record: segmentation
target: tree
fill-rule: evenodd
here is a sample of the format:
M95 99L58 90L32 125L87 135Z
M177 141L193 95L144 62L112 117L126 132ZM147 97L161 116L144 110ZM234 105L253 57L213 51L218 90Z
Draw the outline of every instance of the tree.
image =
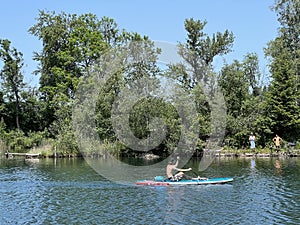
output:
M27 87L22 91L21 96L22 101L20 105L20 110L21 112L20 117L21 119L20 124L25 134L27 135L31 132L35 132L44 131L45 127L44 120L41 113L42 111L42 107L43 105L41 101L39 101L40 97L38 92L35 88Z
M72 14L50 12L40 11L37 23L28 30L32 35L36 36L42 41L43 47L42 52L35 52L34 60L39 61L39 68L34 72L40 75L40 85L39 90L41 102L41 109L43 121L43 126L49 131L52 136L57 138L57 144L63 152L74 153L77 149L75 142L71 120L72 109L78 84L82 78L88 74L89 69L107 45L103 40L100 30L100 22L94 14L84 14L79 16Z
M21 70L23 66L23 55L20 51L19 53L16 48L11 48L11 42L5 38L4 40L0 40L0 57L4 64L3 68L0 72L0 74L2 81L2 87L4 91L4 96L9 102L14 104L14 109L15 125L18 130L20 129L20 123L19 119L20 111L20 93L24 87L23 75Z
M270 70L272 78L268 94L267 103L267 115L270 119L270 124L269 126L273 133L277 133L282 137L287 140L293 141L299 139L300 131L300 109L299 105L300 97L300 81L299 77L300 71L300 43L299 39L300 29L300 20L299 16L300 4L299 0L277 0L273 8L278 16L278 20L281 25L278 36L272 41L268 43L265 53L270 58Z
M97 113L96 115L97 131L101 140L106 141L115 142L120 141L115 133L116 128L113 127L112 120L123 122L123 127L117 130L130 128L138 139L148 138L145 135L149 134L149 127L145 127L146 121L151 116L151 112L144 107L151 107L148 103L152 102L153 94L150 89L145 91L148 82L157 87L159 84L157 77L159 74L159 69L156 63L160 50L154 48L154 44L148 37L140 35L136 33L132 33L127 35L123 45L117 46L110 52L107 53L118 59L118 62L109 62L109 67L115 66L116 71L110 75L102 89L100 90L96 108ZM143 100L139 101L136 105L132 105L128 98L137 93ZM122 120L123 116L127 116L130 110L133 110L130 114L131 120L130 124ZM112 112L113 104L116 111ZM118 123L116 124L122 126Z
M47 122L47 128L56 118L55 112L62 107L69 107L68 114L62 117L70 117L72 104L70 103L74 97L78 83L83 76L88 73L88 69L107 46L102 37L100 29L101 23L94 14L86 14L78 16L75 14L69 14L63 13L56 15L54 11L51 13L40 11L38 22L28 30L28 31L43 41L43 50L39 53L35 53L34 59L40 62L40 68L35 72L40 74L40 91L42 98L45 103L44 116Z
M297 60L298 66L299 64L299 54L300 48L299 50L300 42L299 38L300 30L300 1L298 0L275 0L275 5L273 6L273 10L277 13L278 19L278 20L281 25L279 32L280 34L284 39L285 44L287 48L289 48L291 53Z
M201 22L200 20L195 20L192 18L190 19L186 19L184 24L187 32L187 39L185 44L179 43L179 54L191 68L191 73L187 74L187 68L184 69L186 72L182 74L181 73L177 74L177 79L184 85L188 87L192 88L200 82L206 82L209 77L209 71L211 71L213 59L217 56L220 56L229 53L233 44L234 38L233 33L227 30L226 29L224 33L218 32L214 34L210 38L203 30L208 21Z
M220 101L216 98L216 94L220 97L218 88L217 87L217 78L216 74L213 70L212 64L215 57L230 53L234 39L233 33L226 30L224 33L218 32L209 37L203 30L207 23L206 21L202 22L191 18L185 20L184 24L187 32L187 36L186 43L182 43L178 44L179 50L178 54L183 58L184 62L179 64L169 65L170 70L168 76L178 81L182 88L191 94L195 98L198 115L199 113L198 121L200 125L200 132L202 139L206 139L210 135L214 133L211 126L211 114L213 105ZM221 126L225 126L220 124L219 124Z
M260 74L258 64L258 59L257 55L248 53L242 62L235 60L232 64L223 66L218 79L218 83L220 86L225 97L227 109L227 119L226 138L231 141L230 145L239 148L247 146L248 135L252 132L255 132L257 137L258 133L257 120L262 112L260 104L263 101L261 96L263 88L260 84Z
M0 91L0 117L2 120L5 114L5 111L6 105L4 101L4 95L2 91Z
M35 54L35 60L40 61L40 67L36 72L41 74L40 83L40 88L41 98L44 103L43 112L43 116L46 122L45 126L49 129L53 136L59 138L58 143L60 146L65 145L66 148L73 148L74 144L71 139L69 134L73 131L71 124L71 114L79 82L85 78L87 78L97 65L99 57L103 56L108 51L113 48L127 44L128 40L143 39L136 33L131 34L123 30L119 30L116 22L112 18L104 17L100 20L94 14L85 14L81 15L61 13L57 14L40 11L39 17L37 23L29 29L29 32L43 41L43 48L41 52ZM100 107L98 117L100 120L99 126L100 137L102 134L101 130L106 128L105 125L110 126L101 119L105 112L110 107ZM118 82L119 78L115 80L112 76L111 80L113 86L117 86L115 82ZM104 135L108 137L109 133L106 129ZM108 92L104 99L110 96ZM109 104L111 101L100 104ZM131 79L128 75L127 79ZM69 144L66 143L69 139Z

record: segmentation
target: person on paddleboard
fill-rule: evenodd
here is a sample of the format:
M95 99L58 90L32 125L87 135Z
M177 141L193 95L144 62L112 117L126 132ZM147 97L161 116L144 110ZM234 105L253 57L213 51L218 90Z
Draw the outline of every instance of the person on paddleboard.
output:
M199 175L197 178L193 178L186 175L182 172L191 171L192 169L193 168L183 169L177 168L177 167L179 163L179 156L177 156L177 158L176 163L174 159L173 158L167 166L166 169L166 173L169 180L174 181L178 181L182 179L184 176L184 178L189 180L196 179L201 179ZM174 171L178 172L174 175L173 176L173 171Z

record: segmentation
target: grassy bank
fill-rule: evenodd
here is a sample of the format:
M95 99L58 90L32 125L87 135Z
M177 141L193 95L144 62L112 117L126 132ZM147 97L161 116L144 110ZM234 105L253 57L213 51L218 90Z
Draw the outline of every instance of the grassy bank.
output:
M215 154L218 156L222 156L229 157L229 156L236 157L243 157L254 156L263 157L282 156L280 155L289 156L300 156L300 149L298 148L282 148L278 149L272 148L256 149L254 150L247 148L249 149L231 149L225 148Z

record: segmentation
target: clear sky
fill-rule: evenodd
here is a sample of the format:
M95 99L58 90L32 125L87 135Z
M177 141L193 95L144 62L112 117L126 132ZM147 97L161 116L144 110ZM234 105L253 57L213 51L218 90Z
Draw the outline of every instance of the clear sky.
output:
M6 1L2 0L0 11L0 39L9 39L14 47L24 54L25 65L24 70L27 82L34 84L38 82L38 78L31 75L38 64L32 60L33 51L41 51L42 42L28 33L28 29L35 24L38 16L38 10L42 10L80 14L87 13L93 13L99 18L106 16L113 18L121 28L131 32L136 32L142 35L147 35L151 39L155 41L164 41L172 43L185 42L186 34L184 27L184 19L193 17L194 19L207 20L207 24L204 31L209 34L228 29L234 33L235 37L233 52L224 57L229 64L234 59L242 60L244 55L249 52L254 52L258 54L261 65L262 72L267 73L267 63L264 58L263 49L269 41L273 40L277 35L277 31L279 26L276 14L269 8L274 4L274 0L160 0L69 0L32 0L26 1L12 0Z

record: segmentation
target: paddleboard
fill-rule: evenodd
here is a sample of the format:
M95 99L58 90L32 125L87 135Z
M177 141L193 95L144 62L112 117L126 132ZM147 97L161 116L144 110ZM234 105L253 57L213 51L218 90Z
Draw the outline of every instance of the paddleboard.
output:
M209 179L191 180L186 180L174 181L166 180L162 181L148 180L140 180L136 181L136 185L153 186L166 186L185 185L199 185L218 184L222 184L230 182L234 181L233 180L233 178L207 178Z

